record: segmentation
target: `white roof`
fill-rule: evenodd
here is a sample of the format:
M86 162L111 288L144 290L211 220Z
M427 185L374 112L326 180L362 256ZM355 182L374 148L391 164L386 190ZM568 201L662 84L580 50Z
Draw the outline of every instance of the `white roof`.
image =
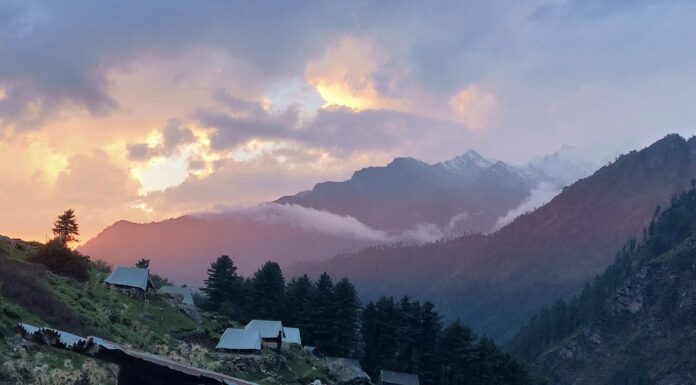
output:
M165 294L174 296L175 295L181 295L183 298L182 303L186 305L194 305L192 292L189 288L185 287L171 286L163 286L156 292L159 294Z
M252 330L228 328L226 329L216 347L216 349L243 350L261 350L262 340L258 331Z
M110 284L138 288L146 291L148 287L148 282L149 270L147 269L132 267L125 267L119 266L103 281Z
M301 345L301 341L300 330L301 329L289 327L283 327L283 331L284 335L283 340L284 343L293 344L297 344Z
M282 323L281 321L259 320L251 320L245 327L246 330L255 330L259 332L261 338L268 339L273 338L277 338L279 333L283 330Z

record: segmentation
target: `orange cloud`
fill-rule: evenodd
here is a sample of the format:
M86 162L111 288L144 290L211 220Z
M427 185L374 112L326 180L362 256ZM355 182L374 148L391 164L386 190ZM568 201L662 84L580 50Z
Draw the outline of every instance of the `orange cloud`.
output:
M474 129L482 129L488 126L498 105L498 101L495 94L473 83L467 87L462 89L450 98L450 106L455 115L455 119Z
M387 102L381 98L373 82L372 75L383 61L383 57L370 42L351 37L343 37L335 46L331 46L321 59L308 63L305 73L305 78L308 83L315 87L327 106L333 105L347 107L358 110L381 107Z

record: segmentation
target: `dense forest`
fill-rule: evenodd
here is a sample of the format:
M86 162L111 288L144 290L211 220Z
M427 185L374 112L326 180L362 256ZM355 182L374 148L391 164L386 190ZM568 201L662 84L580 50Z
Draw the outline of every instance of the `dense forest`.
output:
M501 351L491 339L477 337L470 328L457 321L445 326L440 315L431 302L411 301L407 296L399 300L383 297L362 307L352 282L344 278L336 282L325 272L315 282L305 275L285 282L281 268L274 262L267 262L251 277L246 278L238 275L233 260L227 256L222 256L211 264L203 291L207 295L195 297L202 308L218 312L238 321L245 322L251 319L281 319L285 325L301 328L303 343L319 348L320 352L328 356L358 358L368 374L376 376L381 369L418 373L423 385L506 384L527 384L531 382L524 367L508 354Z
M607 270L585 286L581 293L567 301L560 300L536 314L508 344L508 348L518 357L527 361L534 360L591 325L606 335L620 335L634 329L633 340L646 344L651 337L645 335L642 341L637 336L649 331L642 327L633 327L654 312L657 318L650 321L653 329L666 322L671 334L693 321L688 303L679 304L689 299L690 293L685 287L693 287L694 273L694 263L693 236L696 231L696 188L692 184L692 189L674 198L669 208L663 211L658 207L651 222L644 230L641 241L632 238L616 255L616 260ZM639 370L640 363L623 363L625 373L642 373L645 369ZM678 350L672 345L672 355ZM677 314L682 309L685 314ZM666 273L670 278L663 278Z

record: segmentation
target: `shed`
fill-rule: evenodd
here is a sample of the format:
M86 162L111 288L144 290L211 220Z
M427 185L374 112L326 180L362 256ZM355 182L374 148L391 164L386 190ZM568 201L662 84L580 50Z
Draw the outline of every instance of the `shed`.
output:
M283 343L301 345L301 341L300 330L299 328L285 327L283 327L283 332L284 336L283 339Z
M262 339L267 340L272 340L277 338L279 334L283 332L283 327L281 321L260 320L252 320L246 325L245 330L253 330L258 331Z
M260 351L262 347L262 340L258 331L254 330L239 329L233 328L226 329L216 347L216 349L238 351L252 352L253 351Z
M181 297L181 303L185 305L189 305L193 306L194 304L192 291L188 287L168 286L163 286L156 292L161 295L169 295L173 297Z
M118 266L103 282L120 287L139 289L145 291L153 287L153 286L149 279L149 270L142 268Z
M389 371L385 370L381 370L379 379L376 385L419 385L419 380L417 375L413 374Z

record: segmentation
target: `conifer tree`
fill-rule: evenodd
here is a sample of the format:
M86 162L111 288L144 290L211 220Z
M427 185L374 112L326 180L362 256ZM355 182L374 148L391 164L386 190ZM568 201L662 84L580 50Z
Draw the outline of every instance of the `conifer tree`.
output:
M474 342L475 338L470 328L464 325L458 320L456 320L444 329L440 338L439 348L439 352L441 359L441 383L444 385L454 385L475 384L473 376L475 369L475 363L476 357L474 349Z
M334 286L334 296L336 308L334 327L335 325L334 336L335 341L334 346L334 354L341 357L350 357L354 350L357 341L358 321L360 305L356 290L352 283L348 279L343 278Z
M219 309L224 302L227 302L238 305L242 302L241 293L241 279L237 274L237 268L231 259L227 255L223 255L211 264L207 272L209 277L204 281L205 286L201 290L208 295L208 299L214 309Z
M334 288L333 281L327 273L323 273L315 284L311 301L312 327L316 345L320 350L328 354L332 354L335 347L333 344L334 339L336 307L334 301Z
M79 226L76 220L76 217L73 209L69 209L62 213L54 223L52 231L56 239L61 240L59 241L66 245L72 242L79 242L79 240L75 237L79 235Z
M250 304L252 317L259 319L277 319L283 314L284 306L284 298L285 282L279 265L274 262L268 261L255 273L251 283L251 295Z
M438 340L442 327L441 317L435 309L434 305L429 302L425 302L422 307L420 322L420 327L416 337L417 341L416 364L422 385L439 385L438 354L437 348L438 344Z
M310 303L312 296L313 285L309 277L306 274L298 278L292 278L286 287L285 306L285 315L282 321L290 326L302 329L302 340L311 345L315 345L311 327L311 316L310 311L311 307Z

